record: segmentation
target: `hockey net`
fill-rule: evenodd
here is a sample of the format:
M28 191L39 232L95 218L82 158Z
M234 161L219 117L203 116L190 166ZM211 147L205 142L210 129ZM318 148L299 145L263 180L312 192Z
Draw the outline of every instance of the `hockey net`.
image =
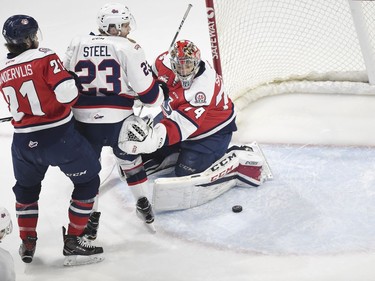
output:
M339 0L330 1L324 0L305 1L289 0L238 0L234 1L212 0L206 0L208 21L212 52L215 68L222 73L226 89L240 110L250 102L262 97L280 93L293 92L356 93L367 94L374 93L374 89L369 82L369 71L375 67L374 55L375 43L375 1ZM352 15L355 9L356 16Z

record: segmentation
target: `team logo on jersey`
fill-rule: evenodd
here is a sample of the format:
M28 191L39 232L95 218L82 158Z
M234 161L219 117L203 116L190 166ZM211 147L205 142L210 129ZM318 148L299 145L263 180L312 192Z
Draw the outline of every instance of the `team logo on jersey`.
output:
M112 13L115 14L115 13L119 13L120 12L116 9L112 9Z
M96 114L95 116L94 114L94 119L101 119L105 117L102 115Z
M30 148L34 148L38 146L38 142L37 141L33 142L35 141L30 141L28 145Z
M195 102L198 103L205 103L206 101L206 97L204 93L202 92L198 92L195 96Z
M1 213L1 218L5 218L6 214L5 213Z
M169 77L166 75L162 75L164 76L159 76L158 79L166 83L168 83Z

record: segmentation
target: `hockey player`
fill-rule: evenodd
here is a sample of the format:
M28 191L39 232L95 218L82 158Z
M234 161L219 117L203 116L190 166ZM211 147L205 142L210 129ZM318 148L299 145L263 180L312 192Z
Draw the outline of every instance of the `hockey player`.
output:
M155 180L153 192L153 205L156 211L169 211L190 208L206 203L235 186L255 187L261 185L265 180L272 179L272 173L264 156L256 142L245 145L234 145L228 148L234 131L236 130L234 105L229 97L225 93L222 80L208 62L201 60L199 49L191 41L181 40L176 42L170 52L165 52L158 57L154 65L154 71L160 80L164 81L169 86L169 99L163 102L162 116L157 116L155 126L146 118L136 118L124 124L120 132L119 147L129 154L141 154L148 174L173 166L176 177L159 178Z
M100 34L75 37L68 48L64 62L66 68L76 73L82 86L81 94L73 109L79 131L87 138L94 148L99 159L103 146L111 146L117 160L122 179L127 182L137 202L136 207L137 215L148 224L154 222L154 216L147 197L148 189L148 180L143 165L141 157L136 155L127 155L118 148L118 135L124 120L133 116L133 105L136 97L146 106L159 106L164 99L164 93L159 83L153 78L151 69L145 58L145 54L141 46L127 36L135 24L134 18L129 10L124 4L112 3L103 6L99 11L97 17L97 22ZM96 231L94 227L92 237L94 240Z
M15 277L14 262L12 257L9 252L1 248L0 249L0 272L1 280L4 281L16 281ZM9 213L7 209L0 207L0 243L1 243L5 236L11 233L12 231L12 221Z
M39 195L41 191L41 183L49 166L58 166L63 173L71 180L74 186L69 207L69 223L67 231L63 226L63 234L64 242L63 253L67 260L74 260L78 257L87 258L88 262L101 261L102 248L89 245L83 238L84 231L99 187L100 181L98 174L100 170L100 164L90 144L74 128L72 117L71 106L76 102L78 91L73 78L65 69L58 56L48 48L39 48L38 33L39 28L37 21L32 17L25 15L15 15L8 18L3 25L3 34L9 54L0 63L0 90L3 95L13 117L14 135L11 149L12 155L14 174L16 181L13 189L16 199L16 214L22 243L19 252L23 262L28 263L32 262L35 252L37 239L38 205Z
M154 70L159 80L163 81L169 86L169 99L164 102L162 108L162 117L159 123L155 125L144 141L129 141L128 130L132 131L136 135L131 122L125 122L120 139L120 148L130 154L146 153L144 159L150 167L159 165L162 161L175 152L179 153L175 169L176 176L184 176L201 172L205 170L225 154L232 137L232 133L236 130L234 105L224 90L222 79L207 61L201 60L200 50L194 43L188 40L180 40L175 43L172 50L163 53L157 57L154 66ZM134 122L143 122L140 118Z

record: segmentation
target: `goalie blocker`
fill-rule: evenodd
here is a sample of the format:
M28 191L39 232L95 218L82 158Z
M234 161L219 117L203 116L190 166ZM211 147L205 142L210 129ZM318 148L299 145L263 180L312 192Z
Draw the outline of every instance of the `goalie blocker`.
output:
M255 142L244 146L232 146L224 156L213 164L210 168L201 173L183 177L161 178L156 179L154 183L153 196L153 203L155 211L169 211L186 209L198 206L208 202L224 193L235 186L254 187L261 185L264 181L273 179L272 173L263 153L257 143Z

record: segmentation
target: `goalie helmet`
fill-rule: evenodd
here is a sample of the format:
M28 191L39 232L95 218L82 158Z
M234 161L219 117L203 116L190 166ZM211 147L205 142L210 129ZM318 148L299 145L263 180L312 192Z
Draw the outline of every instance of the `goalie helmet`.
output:
M199 66L201 59L200 51L194 43L190 41L186 40L180 40L175 43L173 48L170 53L171 58L170 59L172 69L180 81L184 89L189 89L191 86L194 78L199 69Z
M0 241L7 235L11 233L13 228L11 218L9 213L6 208L0 207Z
M25 43L27 39L31 39L31 41L35 41L37 38L37 33L39 29L37 21L33 18L29 16L25 15L15 15L8 18L5 22L3 26L3 35L7 43L12 44L20 44Z
M130 24L131 29L135 29L136 25L135 20L133 16L128 8L122 4L118 3L108 3L103 6L99 11L97 17L97 22L99 29L109 35L109 27L114 26L119 32L123 24L128 23Z

